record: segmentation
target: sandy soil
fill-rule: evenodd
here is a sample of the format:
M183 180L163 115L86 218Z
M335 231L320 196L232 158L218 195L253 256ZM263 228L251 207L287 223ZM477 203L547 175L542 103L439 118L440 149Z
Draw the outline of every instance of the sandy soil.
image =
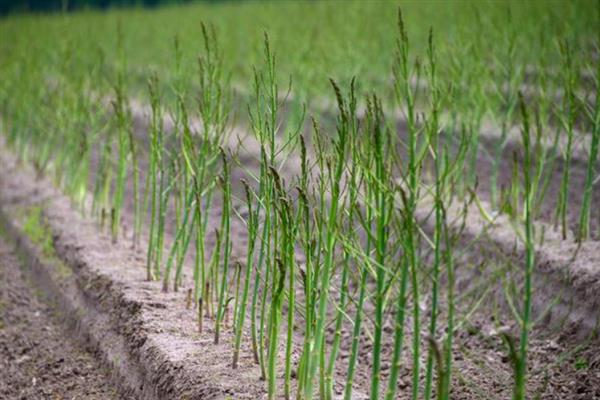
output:
M119 395L95 356L73 340L71 335L60 322L60 312L31 285L15 253L14 248L0 235L0 399L82 399L97 400L126 399Z

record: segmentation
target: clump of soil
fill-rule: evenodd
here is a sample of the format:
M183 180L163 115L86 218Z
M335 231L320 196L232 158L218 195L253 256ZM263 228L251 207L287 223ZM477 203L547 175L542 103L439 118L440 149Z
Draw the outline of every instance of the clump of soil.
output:
M80 399L99 400L124 399L110 382L107 372L103 370L95 356L79 346L60 322L60 311L42 297L29 283L12 246L0 235L0 399Z

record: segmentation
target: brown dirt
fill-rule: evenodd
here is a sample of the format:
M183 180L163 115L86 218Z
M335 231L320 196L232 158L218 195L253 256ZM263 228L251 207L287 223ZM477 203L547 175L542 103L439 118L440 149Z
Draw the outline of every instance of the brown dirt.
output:
M109 375L102 367L96 355L81 346L60 322L60 310L32 286L26 271L16 254L14 246L10 245L0 234L0 399L84 399L97 400L124 399L110 382Z
M567 212L568 229L574 232L578 229L579 223L580 206L582 203L584 191L587 165L585 160L573 159L571 164L568 194L569 205ZM558 156L555 161L545 197L540 205L538 219L547 223L555 224L556 220L555 215L562 179L564 161L562 157ZM519 162L522 162L522 152L518 143L509 143L504 149L498 170L498 192L509 189L511 185L513 167L512 162L513 153L517 152ZM488 201L491 188L490 181L492 166L490 159L481 152L478 158L477 173L479 183L478 194ZM593 206L600 203L600 185L596 184L592 188L592 203L590 220L591 237L598 239L600 235L598 228L598 221L600 221L600 207ZM494 145L494 140L482 137L481 144L491 152Z

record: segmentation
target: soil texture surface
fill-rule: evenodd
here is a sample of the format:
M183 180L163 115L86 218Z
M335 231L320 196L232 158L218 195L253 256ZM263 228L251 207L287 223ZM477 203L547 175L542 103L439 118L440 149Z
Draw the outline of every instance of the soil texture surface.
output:
M76 342L72 335L61 322L60 312L30 283L26 272L20 262L13 245L0 235L0 399L34 399L73 400L77 399L100 400L123 399L112 384L106 371L102 368L99 360Z

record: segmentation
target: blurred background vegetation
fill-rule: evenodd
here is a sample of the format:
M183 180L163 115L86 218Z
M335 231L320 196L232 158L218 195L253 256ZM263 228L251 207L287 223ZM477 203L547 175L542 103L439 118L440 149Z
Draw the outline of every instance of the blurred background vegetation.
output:
M42 68L48 76L54 67L78 69L92 66L101 72L96 86L111 86L118 58L117 49L119 26L123 34L123 51L126 61L128 89L138 96L147 95L147 79L151 73L157 73L164 88L169 89L175 80L182 79L181 84L195 91L198 54L203 52L201 22L215 28L224 60L223 70L236 89L253 87L253 68L263 62L263 34L268 32L283 87L292 79L294 98L298 105L315 103L330 92L329 78L334 78L344 87L354 77L358 77L358 90L378 93L384 100L394 97L391 66L395 56L398 6L402 8L411 45L411 58L424 57L430 29L433 29L440 61L438 74L441 80L452 86L453 100L471 102L472 92L485 82L506 83L506 63L550 70L560 65L560 43L568 39L579 58L586 61L595 51L596 2L585 0L561 1L549 0L527 1L395 1L391 0L285 1L213 0L0 0L0 12L7 10L14 15L0 19L0 71L12 65L18 71L25 66ZM175 37L181 49L181 73L177 79L174 56ZM519 70L511 80L519 81L524 71ZM61 5L76 12L61 13ZM486 101L503 100L496 96L487 96ZM553 77L552 84L561 82Z

